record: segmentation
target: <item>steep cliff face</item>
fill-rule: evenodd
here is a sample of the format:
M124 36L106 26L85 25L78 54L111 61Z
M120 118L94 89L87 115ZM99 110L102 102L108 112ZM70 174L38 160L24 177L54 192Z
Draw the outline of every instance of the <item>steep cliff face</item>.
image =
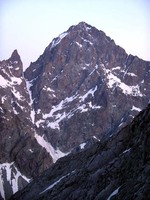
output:
M115 42L105 35L105 33L81 21L77 26L73 26L53 40L36 62L32 63L29 68L25 71L25 77L30 83L33 101L33 105L35 112L35 125L39 128L40 132L54 147L66 152L94 136L99 140L105 135L110 135L115 132L133 119L136 114L147 105L150 97L149 89L150 79L150 63L142 60L135 56L127 55L125 50L115 44Z
M33 178L37 176L60 158L71 152L75 152L82 149L86 148L91 144L96 142L103 138L107 138L119 130L132 120L135 115L148 104L150 97L150 63L142 60L135 56L127 55L124 49L116 45L114 41L103 32L81 21L78 25L73 26L53 40L45 50L43 54L23 72L22 62L16 49L9 60L0 61L0 189L1 197L8 199L11 194L22 188Z
M119 200L134 199L139 200L150 199L150 127L150 105L145 110L140 113L131 123L116 134L106 139L102 139L90 148L79 153L69 155L59 160L48 170L41 176L30 184L23 190L19 192L10 199L15 200L27 200L31 199L36 200L45 199L56 200L76 200L74 199L83 200L93 200L102 199L106 200L115 199Z

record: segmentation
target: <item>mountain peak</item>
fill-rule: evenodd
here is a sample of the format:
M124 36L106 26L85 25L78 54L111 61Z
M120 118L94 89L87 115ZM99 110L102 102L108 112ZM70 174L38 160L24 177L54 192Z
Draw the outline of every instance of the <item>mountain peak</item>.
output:
M76 25L70 27L68 31L75 30L82 30L87 31L93 27L87 23L82 21L83 22L80 22Z
M18 53L19 52L15 49L12 54L10 58L11 61L13 62L17 61L21 61L20 56Z
M78 22L80 23L76 26L85 27L90 27L88 26L92 27L90 25L85 22L81 21L83 22Z

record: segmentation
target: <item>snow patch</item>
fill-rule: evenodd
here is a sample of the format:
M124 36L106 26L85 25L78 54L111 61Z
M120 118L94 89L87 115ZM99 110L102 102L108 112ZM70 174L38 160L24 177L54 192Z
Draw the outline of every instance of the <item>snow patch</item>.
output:
M91 27L88 27L87 25L86 30L86 31L91 30Z
M39 128L40 125L46 121L42 119L41 119L39 120L35 123L38 128Z
M105 74L108 80L108 83L107 84L109 88L119 87L122 91L123 93L127 95L138 96L142 97L144 95L140 92L139 85L134 86L130 86L121 81L118 77L113 74L109 69L105 69Z
M91 44L89 45L93 45L93 43L89 40L86 39L82 37L80 38L85 42Z
M77 108L78 111L79 109L81 113L89 111L88 110L88 108L86 108L86 104L83 104Z
M133 73L127 72L129 73L126 73L128 76L137 77L137 75Z
M99 139L95 136L93 136L94 139L98 141L100 141L100 139Z
M95 88L90 89L86 94L81 97L78 97L81 99L80 102L84 101L88 96L89 95L91 94L93 98L94 97L94 93L95 93L97 89L97 85L96 84Z
M20 85L22 83L22 79L21 78L11 77L11 80L14 85Z
M7 74L7 75L10 79L10 81L5 79L1 74L0 77L0 87L7 88L5 87L16 85L20 85L22 82L22 78L17 78L13 76L11 78L10 75L6 73L6 72L5 70L5 74Z
M43 90L44 90L52 92L56 92L54 90L49 87L45 86L44 85Z
M92 102L89 102L88 104L90 108L95 109L100 109L102 107L100 106L92 105Z
M12 89L13 96L14 95L16 98L17 99L20 101L24 100L24 98L15 88L14 86Z
M30 181L30 179L29 179L25 176L20 173L16 167L15 168L14 162L10 162L12 163L6 163L0 164L0 191L1 195L5 200L5 193L4 182L3 178L4 176L5 178L4 173L6 173L6 180L8 181L12 188L13 192L13 194L17 192L19 188L18 189L19 181L19 177L22 177L25 181L29 183Z
M50 47L50 50L60 43L63 38L67 36L65 35L68 35L68 32L63 32L65 33L60 34L58 38L55 39L54 38Z
M0 87L6 88L8 84L8 80L7 82L6 80L1 74L0 76Z
M70 97L68 97L60 102L58 105L54 106L53 105L51 111L47 114L43 114L43 119L38 121L37 123L36 121L36 124L39 128L40 123L45 122L43 121L47 120L47 126L52 128L53 129L60 129L59 125L60 121L61 121L65 118L68 117L68 113L67 115L66 112L58 113L56 112L60 111L65 108L68 103L73 101L73 100L77 98L77 97L78 96L74 95ZM50 123L48 119L49 118L51 119Z
M140 112L142 110L140 108L133 106L132 107L131 111L136 111Z
M34 151L31 149L29 149L29 152L33 153Z
M59 125L60 121L61 121L68 116L66 114L64 111L61 115L59 112L56 116L55 114L55 121L51 122L50 121L47 125L47 127L51 127L53 129L58 129L59 130L60 129Z
M80 148L83 149L85 148L86 142L85 142L81 144L80 143Z
M6 95L1 98L2 103L3 105L6 99L7 99Z

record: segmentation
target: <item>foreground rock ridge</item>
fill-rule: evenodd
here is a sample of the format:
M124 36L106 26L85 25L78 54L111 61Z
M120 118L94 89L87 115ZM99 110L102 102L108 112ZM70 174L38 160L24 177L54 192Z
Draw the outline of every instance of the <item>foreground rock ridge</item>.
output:
M50 43L42 55L23 72L22 61L16 49L9 59L0 62L0 164L0 199L7 199L14 193L23 188L34 178L38 176L60 158L72 152L74 153L90 147L94 143L100 140L107 138L123 128L126 124L130 123L133 119L141 110L147 106L150 98L150 62L142 60L136 56L128 55L122 47L116 45L114 41L103 32L81 21L78 25L70 27L67 31L61 34Z
M131 199L142 200L150 199L150 122L150 105L145 110L140 113L131 123L116 134L95 144L88 149L78 153L69 155L59 160L38 178L29 184L26 188L19 192L10 199L14 200L48 200L46 199L55 200L85 200L96 200L101 199L108 200L112 199L123 200Z

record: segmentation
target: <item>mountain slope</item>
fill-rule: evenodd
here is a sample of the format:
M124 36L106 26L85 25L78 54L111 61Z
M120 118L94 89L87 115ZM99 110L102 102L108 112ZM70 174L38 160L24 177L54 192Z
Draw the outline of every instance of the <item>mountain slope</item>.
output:
M15 200L27 200L34 199L32 200L49 199L53 200L56 199L67 200L84 199L88 200L105 199L109 200L114 199L122 200L129 199L135 199L139 200L150 199L150 127L150 105L145 110L140 113L131 123L116 134L95 144L90 148L79 153L69 155L57 161L53 166L32 182L23 190L19 192L10 199Z
M25 72L25 78L30 82L33 101L33 105L35 112L35 124L39 129L42 136L55 147L64 152L68 152L73 148L93 137L100 139L105 135L110 135L132 120L135 115L148 104L150 97L150 63L142 60L135 56L127 55L125 50L115 44L113 40L106 36L105 33L83 22L71 27L65 32L53 40L36 62L32 63Z

